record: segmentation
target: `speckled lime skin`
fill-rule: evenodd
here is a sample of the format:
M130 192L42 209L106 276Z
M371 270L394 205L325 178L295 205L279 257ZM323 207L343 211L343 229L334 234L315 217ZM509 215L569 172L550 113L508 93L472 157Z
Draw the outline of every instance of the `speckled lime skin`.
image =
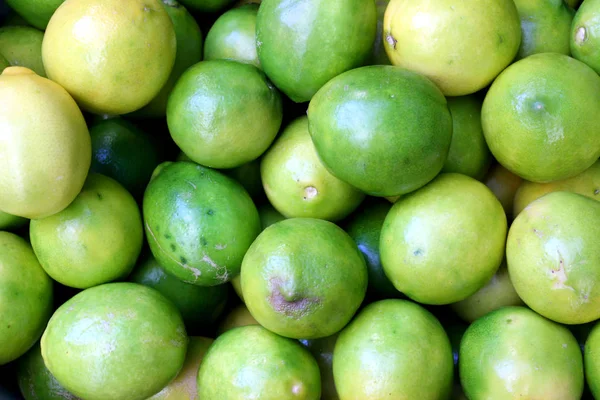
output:
M143 400L157 393L175 377L183 366L188 344L188 339L182 318L176 307L156 290L134 283L120 282L101 285L80 292L57 309L50 320L41 340L41 351L45 364L60 384L72 393L82 398L92 400Z
M226 332L217 338L206 354L198 372L198 398L204 400L224 400L247 399L276 400L320 400L321 386L319 368L314 358L299 342L279 336L258 325L250 325L236 328Z
M145 192L143 203L143 211L146 234L152 253L165 270L185 282L202 286L211 286L228 282L231 278L239 273L244 255L261 230L258 212L249 195L239 183L218 171L190 162L181 161L172 163L166 162L158 166Z

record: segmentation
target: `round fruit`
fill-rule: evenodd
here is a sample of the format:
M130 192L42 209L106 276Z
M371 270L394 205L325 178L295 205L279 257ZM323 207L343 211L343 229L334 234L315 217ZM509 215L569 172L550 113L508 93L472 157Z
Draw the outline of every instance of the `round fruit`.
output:
M468 399L482 399L499 400L520 399L571 400L580 399L583 391L584 381L582 356L577 342L569 330L565 327L548 320L525 307L505 307L488 314L471 324L461 340L459 359L460 380Z
M190 159L200 164L215 168L233 168L258 158L270 145L276 136L282 121L282 108L281 97L262 72L254 66L229 60L214 60L200 62L187 70L177 82L169 98L167 109L167 119L169 130L174 141Z
M453 172L463 174L474 178L478 180L482 180L491 165L492 157L484 138L481 123L481 113L482 101L474 95L458 97L452 97L448 99L448 106L452 119L453 126L451 143L447 158L442 170L444 172Z
M214 13L218 12L222 10L231 4L235 0L182 0L181 3L192 10L204 13Z
M512 282L518 294L528 306L538 313L557 322L565 324L580 324L589 322L600 318L600 248L597 241L600 236L600 203L581 195L569 192L555 192L546 195L529 204L517 217L510 228L506 249L508 268Z
M570 48L573 57L583 62L592 68L598 73L600 73L600 64L599 60L600 54L600 35L598 32L600 22L597 15L600 11L600 0L586 0L579 8L574 17L571 25Z
M227 315L223 320L219 326L217 332L217 336L222 334L232 329L243 326L252 325L260 325L252 315L244 304L240 304L232 310Z
M176 52L176 37L172 23L160 0L106 0L99 2L95 0L66 0L54 13L45 31L42 49L43 63L49 78L61 85L69 92L82 108L93 113L118 115L132 112L146 105L156 96L167 81L174 64Z
M318 339L304 340L299 341L306 347L316 360L319 367L321 378L321 400L338 400L339 398L334 382L332 362L333 362L333 352L338 335L337 334L327 337Z
M0 365L4 365L16 359L28 351L40 337L52 312L53 302L53 289L52 282L40 265L30 245L24 240L18 236L7 232L0 232L0 315L2 315L2 324L0 324Z
M600 201L600 159L586 170L578 175L568 179L556 181L548 183L537 183L525 181L519 186L514 198L514 215L518 215L528 204L548 193L559 191L567 191L577 193L599 201Z
M42 60L42 44L44 33L37 29L25 26L5 26L0 29L0 52L12 66L21 66L30 69L40 76L47 77Z
M264 155L261 162L261 174L264 190L271 204L283 215L288 218L297 217L316 218L334 221L342 220L355 209L361 203L365 196L362 192L333 176L325 167L320 160L310 136L307 116L298 118L289 124L275 142Z
M600 323L595 323L585 341L584 352L584 368L586 380L595 399L600 397Z
M35 342L37 343L23 356L18 361L17 377L19 389L25 400L78 400L78 398L64 388L56 379L45 366L41 353L39 342Z
M237 181L243 186L254 201L256 202L260 200L264 197L264 193L260 171L260 158L259 158L234 168L221 170L221 172Z
M224 310L228 296L228 285L220 285L208 287L203 287L186 283L167 273L151 254L148 254L138 265L129 277L130 281L156 289L174 304L179 310L185 323L188 334L192 334L196 331L209 330Z
M286 218L274 208L271 204L267 202L267 203L263 204L258 207L259 216L260 218L262 231L269 226Z
M451 307L460 318L470 323L491 312L502 307L509 306L520 306L524 304L520 298L512 285L506 264L503 264L489 282L482 288L472 295L461 301L452 304Z
M332 335L342 329L354 315L364 298L367 286L367 271L364 259L350 236L333 223L324 220L305 218L290 218L272 225L263 231L251 245L243 260L241 272L241 284L246 304L251 313L261 325L282 336L300 339L313 339Z
M222 14L211 27L206 37L204 49L204 60L227 59L250 64L261 68L257 53L256 40L256 22L259 4L248 4L237 8L234 8Z
M230 280L231 284L235 292L241 301L245 304L245 300L243 294L241 286L241 275L237 275Z
M143 203L143 213L146 232L151 251L158 262L170 273L184 282L204 286L213 286L227 282L239 272L244 255L260 231L260 220L255 206L248 194L239 183L217 171L189 162L182 161L173 163L165 162L158 166L145 192Z
M6 231L15 230L22 227L26 225L28 221L27 219L9 214L0 211L0 231L4 230Z
M66 286L83 289L126 277L132 270L140 253L143 242L143 232L142 221L139 209L133 197L117 181L99 174L92 173L88 177L81 191L72 203L62 211L51 216L30 221L30 238L34 251L46 273L55 280Z
M350 216L346 222L345 229L355 242L363 255L368 269L368 294L376 298L389 298L401 296L400 292L396 289L385 274L381 261L379 251L380 236L382 227L386 217L392 205L386 200L375 198L368 198L355 213Z
M344 72L360 66L367 60L376 36L377 19L375 2L371 0L352 0L336 3L326 0L272 0L261 3L256 22L256 39L258 55L262 68L275 85L293 101L297 103L310 101L314 94L329 80Z
M348 326L339 335L333 354L333 371L335 384L341 400L352 399L366 399L375 400L392 398L399 399L409 399L434 400L448 398L452 389L453 371L453 358L450 342L442 326L436 318L421 306L406 300L393 299L379 301L366 306Z
M188 341L183 321L176 307L156 290L134 283L121 282L106 284L87 289L77 294L58 308L50 320L41 340L41 351L46 366L60 384L78 397L93 400L143 400L157 393L176 377L184 362Z
M62 87L48 79L38 76L31 70L21 67L8 67L0 76L0 126L2 126L2 146L0 146L0 170L12 172L0 175L0 210L18 216L29 218L40 218L54 214L62 210L70 204L82 188L91 162L91 149L90 138L84 118L76 103Z
M376 36L372 46L372 48L370 56L365 65L390 65L391 63L384 47L383 30L383 22L385 11L388 5L390 0L376 0L377 20Z
M515 194L523 181L523 179L509 171L500 164L496 163L489 171L483 181L499 200L503 207L508 219L511 220L518 214L513 213L513 205L515 197Z
M394 66L368 66L349 71L334 78L322 87L310 102L308 109L309 129L319 157L334 176L373 196L394 196L410 192L424 185L435 177L443 167L450 146L452 134L452 120L446 100L440 91L431 81L419 74Z
M182 368L176 378L158 393L146 400L190 400L197 399L197 372L209 348L215 340L210 338L195 336L190 336L185 360Z
M569 35L571 30L571 23L575 12L562 0L514 0L519 14L521 22L522 38L520 47L517 55L517 59L521 59L533 54L549 52L565 54L570 55Z
M600 113L600 77L590 68L581 62L562 54L543 53L530 56L511 65L494 81L485 98L482 110L482 123L485 137L492 154L507 169L525 179L536 182L546 182L568 178L576 175L588 168L600 157L600 127L590 116Z
M419 303L438 305L452 303L465 299L483 287L498 269L503 259L507 229L507 220L501 205L490 190L483 184L467 176L449 173L439 175L434 181L416 192L401 198L394 204L386 217L381 231L380 246L380 257L386 275L397 289Z
M64 0L6 0L6 3L30 24L38 29L45 30L51 17L58 7L62 4Z
M318 365L311 355L300 343L277 335L260 326L252 325L237 328L229 331L218 337L208 351L199 369L197 382L199 398L203 400L220 400L224 398L237 399L286 400L290 399L320 400L321 385Z
M420 72L434 81L446 96L460 96L473 93L487 86L505 67L509 65L517 53L521 40L521 30L519 18L514 2L510 0L486 0L472 1L438 0L424 2L408 0L391 0L385 12L383 30L385 48L392 64Z

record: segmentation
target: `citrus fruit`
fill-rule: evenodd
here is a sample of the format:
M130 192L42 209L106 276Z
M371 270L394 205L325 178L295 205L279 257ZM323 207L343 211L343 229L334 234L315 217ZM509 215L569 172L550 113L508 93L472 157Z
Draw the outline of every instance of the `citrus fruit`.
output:
M446 159L452 136L452 120L446 100L440 91L430 80L414 72L391 66L366 66L349 71L337 76L325 84L312 99L308 108L309 130L320 159L333 175L370 195L377 196L394 196L410 192L422 186L431 180L440 172Z
M132 112L146 105L156 96L167 81L174 64L176 52L176 37L172 23L160 0L106 0L99 2L95 0L65 0L52 16L45 32L42 47L43 63L49 78L61 85L68 91L83 109L98 114L104 113L118 115Z
M160 163L161 159L158 147L155 141L146 133L127 120L118 117L98 121L91 124L89 130L92 146L92 159L90 171L102 174L116 180L128 190L136 199L141 198L155 167Z
M0 134L0 170L12 172L0 176L0 210L18 216L29 218L39 218L51 215L64 209L77 195L83 186L91 161L91 147L89 134L82 113L68 93L56 83L37 75L31 70L21 67L8 67L0 76L0 124L3 128Z
M260 231L260 220L255 206L248 194L239 183L219 172L190 162L182 162L160 164L146 190L143 201L143 213L146 232L151 251L158 262L168 272L184 282L204 286L212 286L228 282L231 278L239 273L244 255Z
M380 247L381 262L386 275L398 290L412 299L421 303L434 305L449 304L465 299L483 287L490 280L501 264L504 254L507 229L507 220L500 203L487 187L474 179L460 174L446 173L440 175L425 187L401 198L392 206L381 228Z
M37 29L26 26L5 26L0 28L0 52L12 66L21 66L32 70L41 77L47 77L42 60L42 44L44 33Z
M552 53L533 54L513 64L501 73L487 93L482 107L482 124L487 143L495 158L507 169L526 180L537 182L546 182L568 178L576 175L588 168L600 157L600 127L590 116L600 112L600 77L590 68L581 62L562 54Z
M375 400L391 398L400 399L439 399L448 398L452 388L453 370L453 360L450 342L441 324L432 314L419 305L409 301L397 299L389 299L372 303L361 310L355 319L339 334L333 354L333 374L340 400L355 399L366 399Z
M531 399L559 400L580 399L583 391L584 381L582 356L577 342L569 330L565 327L548 320L525 307L504 307L488 314L472 323L464 334L460 347L459 361L460 379L465 393L469 399L479 399L502 400L526 398Z
M147 254L141 261L131 274L127 280L156 289L174 304L179 310L185 323L188 334L209 330L224 310L228 296L228 285L222 285L207 287L203 287L186 283L167 273L151 254Z
M258 325L250 325L231 330L218 337L208 351L199 369L197 381L199 398L205 400L238 399L284 400L293 399L319 400L321 389L319 370L317 363L311 355L299 342L279 336Z
M230 280L231 284L235 292L239 298L242 302L242 303L246 303L244 298L241 286L241 275L237 275Z
M598 59L600 56L600 40L599 27L600 21L598 17L600 10L600 1L596 0L587 0L581 4L572 21L570 35L570 50L573 57L583 62L592 68L600 74L600 63Z
M434 81L446 96L460 96L473 93L487 86L505 67L509 65L517 53L521 40L521 31L519 17L514 2L510 0L472 0L468 1L442 0L419 2L408 0L391 0L385 12L383 26L384 46L392 64L420 72Z
M166 113L168 98L177 81L186 69L202 60L203 42L203 36L199 26L194 17L190 14L186 8L175 0L161 0L162 3L170 18L174 28L177 43L175 61L167 82L162 87L159 93L146 105L142 108L134 112L135 117L164 117Z
M264 193L260 171L260 158L259 158L234 168L220 170L226 175L234 179L242 185L256 203L264 197Z
M338 335L336 334L325 338L301 340L300 341L309 351L315 359L319 367L321 378L321 400L338 400L339 398L335 387L332 364L333 358L333 352Z
M351 319L363 300L367 286L367 271L364 260L352 238L336 225L324 220L308 218L289 218L276 223L262 231L250 247L243 260L241 271L241 284L246 305L255 319L263 326L279 335L299 339L311 339L329 336L341 330Z
M26 400L78 400L78 398L66 390L47 369L41 354L39 340L30 350L17 361L17 371L18 385L21 393Z
M522 182L517 191L514 198L514 215L518 215L528 204L548 193L559 191L567 191L577 193L591 198L600 201L600 159L589 168L578 175L567 179L546 183L538 183L526 181Z
M376 36L377 19L375 2L371 0L350 0L337 4L326 0L271 0L262 2L258 12L256 24L256 41L258 55L262 68L273 83L293 101L299 103L310 101L313 96L326 82L345 71L358 67L364 63L369 55Z
M30 24L36 28L43 30L45 30L51 17L58 7L62 4L64 0L6 0L6 2L13 10Z
M383 22L385 11L388 5L390 0L376 0L377 21L376 36L372 46L372 48L370 56L366 63L368 65L390 65L391 63L386 52L384 47L383 30Z
M3 230L8 231L17 229L26 225L28 221L27 219L9 214L0 211L0 231Z
M53 299L53 288L51 280L41 267L30 245L25 240L14 234L6 232L0 232L0 315L2 315L2 323L0 327L0 366L13 361L27 352L41 336L45 326L52 313Z
M515 4L517 8L521 22L522 38L520 47L517 55L517 59L521 59L533 54L549 52L565 54L570 56L570 49L569 38L574 12L563 0L515 0Z
M256 21L259 5L257 4L248 4L227 11L220 16L211 27L207 34L204 47L204 60L226 59L251 64L261 69L260 62L258 58L255 38L256 34Z
M44 218L32 220L30 224L30 238L34 251L46 273L54 279L64 285L83 289L126 277L133 268L143 245L143 229L140 211L133 197L117 181L99 174L91 173L88 177L81 191L70 205L58 213Z
M295 217L317 218L335 221L343 219L355 209L365 197L363 193L332 175L321 162L311 138L308 127L308 118L304 116L291 122L264 155L261 162L261 176L265 192L271 204L283 215L288 218Z
M163 388L160 392L146 400L196 400L198 395L197 383L197 372L202 362L207 351L214 341L210 338L197 336L190 336L185 360L182 368L176 378Z
M375 298L389 298L401 296L400 292L396 289L385 274L381 261L379 251L380 236L382 227L386 217L392 205L386 200L375 198L368 198L345 222L345 229L355 242L363 255L368 269L368 294Z
M286 218L274 208L269 202L263 204L258 207L259 216L261 221L261 226L262 230L266 229L269 226Z
M506 251L508 268L512 282L518 294L528 306L538 313L557 322L565 324L580 324L589 322L600 318L600 249L596 243L600 233L600 203L587 197L571 192L555 192L546 195L529 204L516 218L509 231Z
M231 310L222 321L219 326L217 331L217 335L221 335L225 332L238 327L250 325L259 325L255 318L252 316L247 308L244 304L240 304Z
M474 178L481 181L491 165L492 157L484 138L481 123L481 113L482 101L474 95L467 96L455 97L448 98L448 106L452 119L453 126L451 143L447 158L441 172L451 172L463 174Z
M257 158L270 146L278 131L282 118L282 109L281 98L278 92L268 81L264 74L254 66L229 60L212 60L199 63L186 70L177 82L169 98L167 109L167 120L170 133L174 141L190 159L200 164L214 168L234 168Z
M515 195L523 181L523 179L509 171L500 164L496 162L490 169L483 181L499 200L503 207L508 219L512 221L513 217L517 215L513 211L513 207Z
M472 295L461 301L452 304L451 307L459 317L470 323L494 310L507 306L522 306L523 302L518 295L513 286L505 263L503 263L497 272L485 286Z
M599 355L600 344L599 323L596 322L591 329L584 343L584 369L587 383L594 398L600 397L600 353Z
M176 307L156 290L135 283L120 282L101 285L80 292L60 306L52 316L41 339L41 350L45 365L61 385L76 396L91 400L109 399L118 400L143 400L155 394L175 378L182 367L185 358L188 342L184 324Z
M184 0L180 2L187 7L192 10L197 11L204 13L214 13L218 12L222 10L231 4L235 0Z

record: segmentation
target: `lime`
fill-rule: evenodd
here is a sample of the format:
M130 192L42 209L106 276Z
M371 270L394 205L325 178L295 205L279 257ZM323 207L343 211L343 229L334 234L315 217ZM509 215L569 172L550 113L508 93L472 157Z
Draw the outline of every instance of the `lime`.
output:
M47 77L42 60L42 44L44 33L41 31L32 27L24 26L5 26L0 28L0 52L12 66L21 66L32 70L41 77Z
M231 284L235 292L239 298L242 302L242 303L246 303L244 298L241 286L241 275L237 275L230 280Z
M599 323L594 323L593 327L589 333L585 341L584 352L584 367L586 380L595 399L600 396L600 344Z
M0 210L0 231L4 230L5 231L9 231L18 229L26 225L28 222L27 218L20 217L5 213Z
M306 347L316 360L319 367L321 378L321 400L338 400L339 398L335 386L333 374L333 352L338 335L336 334L328 337L316 339L300 340L301 343Z
M223 320L220 324L216 335L220 335L232 329L243 326L252 325L260 325L252 315L244 304L240 304L230 311Z
M36 28L43 30L45 30L51 17L58 7L62 4L64 0L6 0L7 4L30 24Z
M499 200L503 207L508 219L511 220L518 214L513 213L513 207L515 196L515 194L523 181L523 179L509 171L500 164L495 163L490 169L483 181L488 188L492 191Z
M261 226L262 230L266 229L266 228L275 223L286 218L274 208L269 202L263 204L258 207L259 216L261 221Z
M573 57L583 62L592 68L598 73L600 73L600 64L599 60L600 54L600 20L599 16L600 8L600 0L587 0L581 4L572 21L570 39L570 49Z

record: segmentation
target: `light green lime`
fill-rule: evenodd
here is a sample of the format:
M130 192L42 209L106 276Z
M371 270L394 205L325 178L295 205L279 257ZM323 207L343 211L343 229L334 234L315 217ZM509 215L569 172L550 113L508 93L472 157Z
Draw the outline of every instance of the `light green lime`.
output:
M0 52L12 66L22 66L30 69L40 76L47 77L42 60L42 44L44 33L36 28L25 26L6 26L0 28Z

